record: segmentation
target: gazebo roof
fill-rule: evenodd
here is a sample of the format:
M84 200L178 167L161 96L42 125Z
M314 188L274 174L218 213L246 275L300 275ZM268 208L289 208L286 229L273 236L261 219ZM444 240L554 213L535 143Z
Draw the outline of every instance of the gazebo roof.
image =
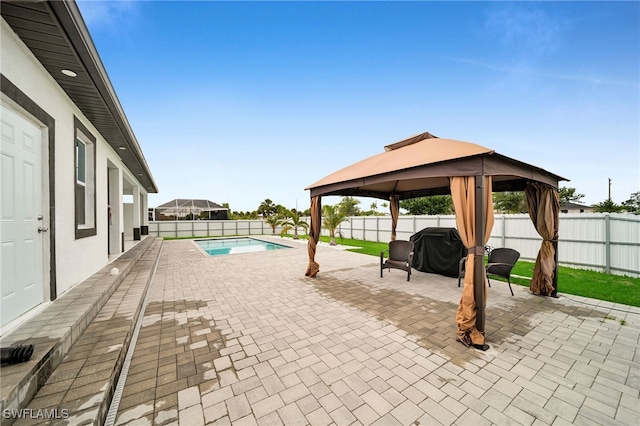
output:
M329 175L306 188L311 191L311 196L322 195L336 195L363 196L388 199L391 194L399 195L403 199L429 195L449 194L449 177L482 175L493 176L493 191L523 190L528 182L535 181L545 183L557 188L558 181L567 179L534 166L497 153L493 150L473 143L449 139L439 138L425 132L386 146L384 152L362 160Z

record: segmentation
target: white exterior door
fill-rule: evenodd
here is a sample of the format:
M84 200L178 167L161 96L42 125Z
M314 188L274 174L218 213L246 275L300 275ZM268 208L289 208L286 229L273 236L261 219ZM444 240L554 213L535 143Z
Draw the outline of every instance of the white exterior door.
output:
M42 151L43 135L40 127L2 102L0 113L1 131L0 171L0 259L0 325L4 325L44 301L43 265L43 239L48 237L47 232L38 232L45 230L48 225L48 218L44 217L42 201Z

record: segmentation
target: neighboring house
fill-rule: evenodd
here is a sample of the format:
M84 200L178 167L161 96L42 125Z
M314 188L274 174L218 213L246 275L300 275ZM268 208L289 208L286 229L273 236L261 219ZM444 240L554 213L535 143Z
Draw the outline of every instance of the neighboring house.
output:
M208 200L198 199L175 199L156 207L153 216L156 220L195 220L199 219L208 220L228 220L228 209L220 205Z
M55 299L108 264L110 256L124 252L126 235L138 240L147 229L147 193L157 193L157 188L149 168L108 77L77 6L73 1L3 1L1 5L1 55L0 59L1 97L1 206L1 288L0 325L4 327L13 320L26 318L25 313L42 304Z
M591 213L594 211L593 207L579 204L571 202L560 202L560 213Z

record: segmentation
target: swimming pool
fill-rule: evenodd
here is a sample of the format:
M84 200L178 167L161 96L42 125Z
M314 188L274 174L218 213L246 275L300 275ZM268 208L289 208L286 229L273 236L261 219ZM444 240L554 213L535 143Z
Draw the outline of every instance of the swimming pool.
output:
M289 248L288 246L247 237L240 237L238 238L222 238L202 240L195 240L195 243L202 248L205 252L211 256L215 256L231 254L245 253L275 250Z

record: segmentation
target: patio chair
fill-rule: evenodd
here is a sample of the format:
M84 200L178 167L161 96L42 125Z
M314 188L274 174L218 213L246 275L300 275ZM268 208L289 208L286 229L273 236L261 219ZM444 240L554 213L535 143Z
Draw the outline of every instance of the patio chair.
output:
M489 246L485 246L485 250L488 254L488 263L485 267L485 271L487 275L488 286L491 287L489 275L498 276L506 278L512 295L514 295L510 282L510 272L519 258L520 254L515 250L508 248L499 248L495 249ZM461 281L465 275L466 256L460 260L459 266L458 287L461 285Z
M458 285L459 288L461 285L461 280L464 278L465 274L466 261L467 257L465 256L460 260L459 264ZM494 247L485 244L484 248L485 254L490 255L491 253L494 249Z
M520 255L518 251L508 248L497 248L492 250L488 258L488 262L486 266L487 279L490 287L491 284L489 278L490 275L506 278L512 295L514 295L510 281L510 274L512 269L515 265Z
M461 280L464 279L465 273L466 262L467 256L463 256L465 257L462 257L459 263L458 285L459 288L461 285Z
M380 255L381 279L383 276L383 269L387 268L388 269L394 268L403 270L407 272L407 281L410 281L411 271L413 259L414 243L410 241L400 240L395 240L389 242L389 249L381 251ZM385 253L388 253L388 258L384 261Z

